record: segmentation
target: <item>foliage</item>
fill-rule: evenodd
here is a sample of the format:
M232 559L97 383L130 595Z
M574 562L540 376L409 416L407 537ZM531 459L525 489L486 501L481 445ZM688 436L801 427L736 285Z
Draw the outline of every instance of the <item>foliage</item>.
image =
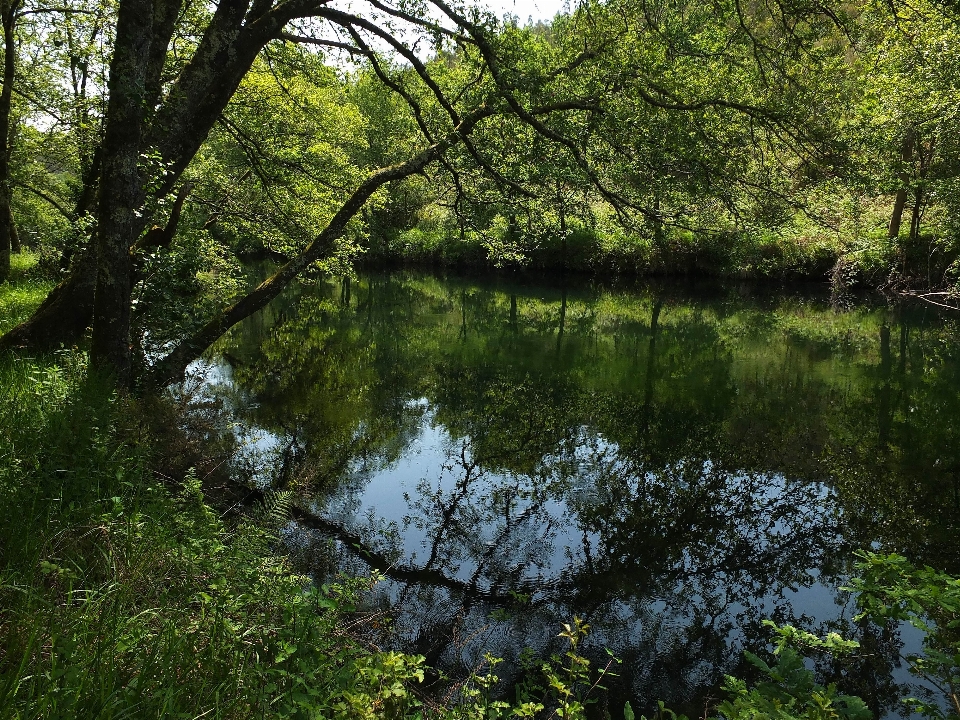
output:
M367 120L349 100L350 84L341 82L332 68L322 63L322 58L287 43L269 47L266 56L248 72L223 118L187 176L195 183L194 198L198 223L240 255L265 250L290 256L296 254L326 226L345 196L344 190L360 181L364 167L357 162L367 149L364 134ZM359 240L358 228L353 228L352 244Z
M857 566L858 576L850 582L857 596L862 616L879 624L907 621L923 633L923 652L907 656L910 672L936 686L950 701L953 711L947 714L939 704L916 698L905 700L914 710L928 718L960 717L960 579L926 566L918 567L901 555L860 552Z
M190 472L177 491L150 479L146 438L134 443L136 409L111 396L108 385L86 377L85 357L68 353L56 364L20 363L3 367L0 451L8 459L0 480L2 510L24 519L16 528L6 524L2 540L3 654L0 658L0 699L12 717L124 717L134 708L139 716L246 716L376 718L407 716L422 705L412 688L424 678L423 657L370 650L339 629L373 579L318 587L294 573L285 558L273 554L275 530L244 520L226 522L205 504L200 480ZM456 705L424 708L439 718L555 717L581 719L610 667L591 674L589 661L577 653L588 626L576 619L559 634L570 644L566 653L540 665L541 680L526 684L514 704L493 698L497 677L478 671L463 688ZM277 499L261 518L283 518L282 500Z
M839 694L835 685L821 686L814 681L814 673L805 666L804 659L798 649L823 651L835 654L849 653L859 647L859 643L844 640L834 632L823 639L790 626L778 627L770 621L765 621L766 625L773 627L776 634L775 646L776 664L770 665L751 652L745 653L748 660L766 678L751 689L743 680L727 677L724 688L730 697L716 708L725 720L760 718L787 720L791 718L808 718L812 720L868 720L873 716L861 698Z
M763 617L811 629L803 607L784 587L838 589L848 584L850 549L875 544L957 572L954 477L958 368L956 325L907 308L863 305L840 311L828 296L770 295L746 286L702 288L696 295L668 283L637 288L569 282L558 286L504 277L494 281L404 271L323 282L286 298L217 346L231 379L227 390L245 427L276 442L276 467L290 463L292 483L313 506L411 573L427 565L433 574L412 588L397 610L406 636L429 637L451 652L436 615L419 609L444 587L435 577L454 580L472 566L482 587L515 588L519 577L537 577L537 607L510 608L513 621L497 626L495 649L478 640L469 652L493 652L508 659L496 674L511 678L514 660L528 644L548 658L557 648L540 639L555 623L593 608L594 635L625 660L613 691L662 698L673 708L693 715L690 684L658 680L659 667L669 668L669 680L706 665L696 682L699 693L718 687L724 673L746 678L759 669L742 661L741 646L756 651L768 642ZM828 628L864 642L865 651L847 664L824 659L817 668L847 694L860 695L876 708L897 708L901 694L889 674L898 657L897 635L857 623L839 606L815 617ZM665 629L646 614L710 618L710 622ZM388 506L378 494L400 478L410 496ZM460 604L455 597L442 611L443 622L456 623ZM603 651L593 643L583 654L602 668ZM549 563L561 547L572 552L570 564ZM733 628L744 635L739 647L728 639ZM410 457L417 458L413 478L406 474ZM394 521L412 535L389 531Z
M461 689L459 701L443 716L452 720L494 720L512 717L521 718L558 717L562 720L586 720L586 705L597 702L595 690L604 690L600 683L610 672L609 665L594 676L590 669L590 661L578 653L578 645L586 637L589 627L582 619L575 617L572 623L565 623L558 636L566 641L569 649L562 657L556 655L538 665L523 683L517 686L514 702L494 698L493 694L500 679L490 671L502 661L486 653L483 661L491 669L485 672L474 671Z
M94 306L94 280L118 277L122 324L94 322L95 332L123 334L93 348L117 347L118 377L127 378L132 361L155 385L175 377L230 324L260 307L294 277L314 266L343 275L357 259L608 273L672 273L774 278L828 278L840 287L861 282L893 288L948 288L958 277L955 114L958 94L955 19L939 2L745 5L738 0L650 5L636 0L592 0L528 26L467 6L433 3L435 12L371 2L370 14L278 2L258 7L270 32L238 33L246 20L171 1L171 27L157 36L147 104L132 103L128 152L142 161L124 166L133 195L109 270L76 261L68 291L86 294L74 307ZM130 0L87 8L30 6L17 16L17 60L38 70L18 75L11 154L14 209L30 242L47 250L47 267L64 267L87 240L110 232L114 193L96 193L101 173L122 172L111 160L97 167L95 150L115 152L104 144L111 83L107 70L119 13ZM238 258L264 253L297 261L268 285L245 289L237 277ZM236 26L225 66L204 51L222 21ZM51 303L20 336L36 334L61 307ZM60 333L69 345L88 327L81 317ZM181 224L172 199L177 192L189 193Z
M960 279L958 120L960 77L957 18L938 1L813 4L583 2L549 22L525 27L478 10L435 3L448 25L438 25L415 4L389 5L373 26L318 4L291 24L280 3L251 4L277 23L240 65L237 44L222 53L231 73L190 78L207 32L219 44L211 7L181 3L157 61L154 98L140 102L125 165L112 156L92 174L112 89L135 84L107 75L119 3L67 1L55 7L21 3L4 50L23 70L6 83L11 169L0 181L30 252L13 258L13 285L0 287L0 332L22 320L51 287L34 267L51 277L123 212L134 235L114 238L116 265L101 268L100 281L123 277L117 320L133 307L132 327L105 321L122 356L132 344L144 366L174 347L198 354L237 318L194 342L191 336L246 289L239 258L265 251L348 277L355 258L540 269L783 277L832 277L838 283L948 289ZM24 526L2 530L0 700L22 716L160 714L376 716L420 712L410 684L423 678L422 658L368 651L338 628L364 585L316 588L277 554L283 495L255 521L220 517L205 504L197 475L156 480L151 473L155 440L139 425L137 405L112 395L78 351L2 363L0 510ZM508 455L534 408L539 411L538 457L573 444L572 428L610 437L666 478L649 496L701 505L717 478L662 438L755 433L753 444L724 461L748 469L766 458L765 440L807 418L772 404L755 375L730 360L735 343L756 344L765 317L726 308L705 316L651 297L642 311L609 312L562 299L559 310L531 300L518 318L517 294L469 294L491 313L468 328L468 292L431 294L429 287L425 295L458 335L455 351L415 333L414 342L374 343L358 332L337 335L303 313L304 341L285 326L264 349L271 368L250 367L237 375L303 409L296 429L326 453L317 475L334 476L360 445L388 463L410 435L411 415L404 402L431 394L455 436L471 439L491 468L533 474L540 459ZM925 345L919 368L906 369L910 328L901 323L900 373L893 372L889 320L875 316L866 328L800 312L771 319L784 342L811 357L825 351L857 358L855 388L818 377L791 402L861 408L852 420L824 410L808 433L817 455L780 461L811 475L829 465L849 513L891 487L877 524L924 518L946 466L926 467L928 446L953 449L948 369L954 339L948 332ZM956 581L896 556L867 556L859 588L866 616L911 621L927 635L927 647L910 666L957 699ZM846 645L783 628L776 665L748 656L769 681L753 688L730 679L725 716L861 717L861 706L813 680L794 644L838 652ZM516 708L488 698L493 676L476 676L460 709L481 715L550 713L579 718L594 682L577 647L586 629L577 620L563 632L571 651L538 668L544 682ZM618 512L584 504L584 522L607 522L609 546L639 541L630 522L664 511L611 477L604 500ZM487 359L496 353L521 354L539 371L589 336L593 344L552 389L518 373L497 376ZM184 179L195 187L176 235L143 252L138 242L173 217L172 191ZM93 221L99 180L122 166L136 198L109 211L116 193L100 191L100 224ZM180 123L183 139L165 124L203 83L207 119ZM375 171L424 158L347 209L346 201ZM715 537L737 535L730 508L712 504ZM679 564L677 534L642 540ZM334 222L330 249L303 254ZM613 358L611 378L593 373L603 352ZM692 412L689 399L703 393L713 399L706 411ZM685 379L683 390L656 383L668 374ZM310 365L318 357L346 358L341 367ZM627 403L608 390L619 382L633 392ZM624 339L633 345L632 364L615 352ZM461 120L490 111L469 133ZM277 368L312 372L310 384ZM906 210L910 232L891 229ZM917 546L930 539L907 522ZM333 47L350 53L351 61L335 62ZM909 491L901 479L929 475ZM543 340L523 329L550 327ZM720 353L690 340L708 337ZM258 417L287 429L265 409Z

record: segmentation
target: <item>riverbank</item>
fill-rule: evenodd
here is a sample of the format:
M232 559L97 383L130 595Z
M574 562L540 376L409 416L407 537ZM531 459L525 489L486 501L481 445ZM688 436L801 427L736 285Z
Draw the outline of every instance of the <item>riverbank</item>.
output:
M483 272L507 269L550 274L565 273L602 278L689 277L768 281L803 281L829 283L836 289L895 287L899 289L943 289L955 280L950 270L957 257L935 235L889 240L884 231L862 232L847 238L810 228L776 234L768 232L697 233L676 229L666 231L658 238L643 237L614 229L577 228L564 236L496 238L473 233L454 235L444 228L415 228L407 230L388 229L370 239L370 247L359 259L366 268L407 267Z

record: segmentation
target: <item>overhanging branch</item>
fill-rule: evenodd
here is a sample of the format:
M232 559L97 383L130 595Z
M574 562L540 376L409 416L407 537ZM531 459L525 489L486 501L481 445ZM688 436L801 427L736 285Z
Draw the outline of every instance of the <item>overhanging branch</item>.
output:
M358 55L367 56L371 55L370 51L347 43L333 40L296 35L286 32L281 32L278 37L282 40L302 44L310 44L323 47L327 47L344 50L352 55Z
M26 183L15 180L12 184L35 195L48 203L69 221L73 223L73 215L61 205L58 201L48 194Z
M147 373L144 384L149 388L158 388L181 377L188 366L231 327L262 308L275 297L295 278L312 263L327 256L334 249L336 242L344 233L348 223L359 211L374 192L387 183L404 178L421 171L450 147L461 141L483 119L497 113L499 109L484 104L465 117L457 127L443 138L402 163L382 168L370 174L341 206L326 227L303 251L280 268L277 272L235 303L221 310L201 328L183 340L166 356L153 365Z

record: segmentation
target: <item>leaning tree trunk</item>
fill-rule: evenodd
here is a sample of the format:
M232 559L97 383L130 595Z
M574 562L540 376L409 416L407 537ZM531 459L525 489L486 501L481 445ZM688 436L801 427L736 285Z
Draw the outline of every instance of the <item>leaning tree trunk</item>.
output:
M96 254L92 248L86 248L75 256L70 273L66 279L54 288L29 319L13 328L0 338L0 351L18 348L45 351L75 344L81 337L90 323L93 311L93 303L97 274Z
M913 148L915 140L915 131L909 127L902 141L901 156L902 169L900 175L901 186L896 193L893 210L888 228L888 239L896 239L900 232L903 214L908 196L908 187L910 179L910 174L907 168L913 157Z
M149 0L127 0L120 5L114 51L110 69L109 94L103 149L104 162L101 178L101 193L96 234L97 270L91 353L93 367L111 372L121 388L129 383L131 364L129 337L131 312L132 268L130 249L142 230L144 222L140 210L144 200L143 183L138 166L144 118L146 86L153 26L153 2Z
M11 253L14 243L19 250L19 241L13 221L11 206L11 189L9 159L10 151L10 119L12 103L12 94L15 71L15 43L14 32L19 0L3 0L0 10L0 20L2 20L4 45L3 60L3 84L0 93L0 282L5 281L10 273Z
M348 223L360 210L375 191L386 184L420 172L449 148L456 144L469 134L480 120L494 114L495 110L488 106L483 106L464 118L451 133L403 163L378 170L367 177L340 208L323 231L301 253L281 267L276 273L234 304L219 311L206 324L184 339L167 355L151 367L143 384L148 389L157 389L182 377L189 365L200 357L203 352L234 325L264 307L274 298L295 278L312 263L328 255L344 232Z

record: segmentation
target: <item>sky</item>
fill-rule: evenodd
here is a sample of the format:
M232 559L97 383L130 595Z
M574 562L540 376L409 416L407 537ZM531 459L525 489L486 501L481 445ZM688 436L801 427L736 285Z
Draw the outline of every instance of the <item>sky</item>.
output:
M506 14L516 16L520 25L526 25L529 19L535 22L552 20L560 11L569 11L570 6L576 4L576 0L460 0L465 4L473 4L477 6L484 6L501 18ZM324 53L327 62L334 66L346 68L351 67L355 68L357 59L337 50ZM433 52L432 44L428 43L414 43L413 50L422 60L428 59ZM367 41L372 48L379 52L390 54L390 48L385 42L376 37L367 37ZM332 6L350 12L356 11L353 0L333 0ZM406 35L403 29L394 29L394 33L403 40L409 41L420 33L414 33L414 36ZM441 19L439 12L427 3L426 8L433 11L431 16L448 26L449 22ZM365 3L356 3L361 10L366 8ZM350 38L339 38L348 42Z
M565 4L564 0L480 0L479 4L485 5L495 12L499 17L507 13L518 16L521 24L525 24L529 17L535 21L552 19L561 9Z

